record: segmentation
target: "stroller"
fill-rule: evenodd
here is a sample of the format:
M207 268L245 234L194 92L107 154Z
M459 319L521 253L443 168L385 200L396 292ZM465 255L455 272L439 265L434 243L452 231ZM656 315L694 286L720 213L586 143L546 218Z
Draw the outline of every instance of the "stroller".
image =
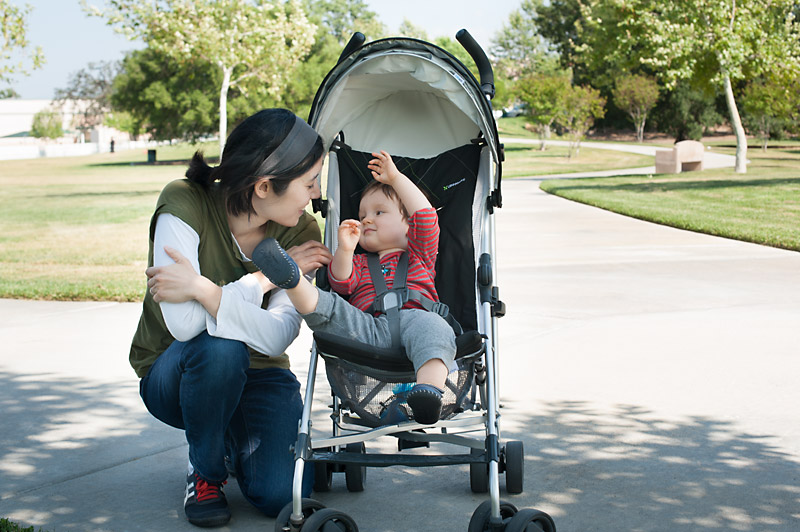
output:
M432 44L415 39L393 38L366 43L364 35L356 32L318 90L308 119L328 147L326 199L315 200L315 207L326 219L325 244L335 250L340 220L357 217L360 192L372 178L366 167L372 151L382 149L392 154L398 169L425 191L438 212L441 234L437 264L436 288L442 302L465 332L457 336L456 370L448 376L440 421L431 426L408 421L385 425L380 418L390 404L400 405L409 420L412 414L403 400L415 381L414 368L400 349L382 349L322 333L314 334L303 413L296 442L293 499L276 518L275 532L358 531L354 519L313 499L301 498L304 467L315 467L315 492L330 490L333 473L344 472L348 491L363 491L366 467L469 465L471 491L489 494L489 499L477 507L469 523L469 532L538 530L554 532L556 527L548 514L532 509L519 509L500 499L499 474L504 473L508 493L523 492L524 455L522 441L499 442L497 375L497 319L506 312L494 282L496 275L493 212L502 205L500 183L503 154L490 101L494 94L492 67L483 51L465 29L455 36L479 66L480 82L454 56ZM332 394L332 437L312 442L310 422L318 357L323 359ZM401 454L406 449L428 447L433 443L444 443L466 448L465 453L452 455ZM384 437L397 438L398 454L367 453L365 442ZM326 272L318 273L317 286L327 286Z

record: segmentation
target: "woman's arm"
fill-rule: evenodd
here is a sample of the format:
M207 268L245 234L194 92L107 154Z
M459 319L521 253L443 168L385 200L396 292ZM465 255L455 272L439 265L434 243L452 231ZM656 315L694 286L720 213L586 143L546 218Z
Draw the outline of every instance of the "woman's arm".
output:
M206 329L206 321L209 313L199 301L187 295L187 287L194 277L201 278L198 258L199 236L190 226L172 214L160 214L157 220L154 237L154 263L152 268L147 268L148 288L158 303L170 334L180 341L187 341ZM167 254L165 247L169 247L180 253L185 260L180 267L169 267L177 262ZM189 273L193 273L192 277L184 277Z
M213 336L243 341L253 349L268 356L277 356L282 355L299 333L301 318L283 290L278 290L271 295L266 311L260 307L260 290L256 287L233 283L223 287L221 301L216 319L208 319L208 333ZM259 304L252 304L252 297L259 294Z

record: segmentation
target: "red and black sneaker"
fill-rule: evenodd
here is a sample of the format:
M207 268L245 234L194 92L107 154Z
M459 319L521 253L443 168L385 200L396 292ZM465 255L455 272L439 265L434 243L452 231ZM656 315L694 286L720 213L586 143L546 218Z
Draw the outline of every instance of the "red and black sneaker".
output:
M208 482L200 477L194 472L190 472L187 478L187 484L184 505L187 518L190 523L202 527L212 527L224 525L229 521L231 516L222 487L226 482L212 483Z

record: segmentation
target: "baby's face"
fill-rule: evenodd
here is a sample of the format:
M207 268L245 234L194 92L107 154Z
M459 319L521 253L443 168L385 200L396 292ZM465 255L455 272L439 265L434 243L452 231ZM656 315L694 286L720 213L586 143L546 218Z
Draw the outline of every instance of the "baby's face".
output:
M409 226L400 209L398 202L388 197L381 190L374 190L366 195L361 199L359 211L359 219L362 224L362 231L358 244L367 251L376 253L392 249L407 249L407 234Z

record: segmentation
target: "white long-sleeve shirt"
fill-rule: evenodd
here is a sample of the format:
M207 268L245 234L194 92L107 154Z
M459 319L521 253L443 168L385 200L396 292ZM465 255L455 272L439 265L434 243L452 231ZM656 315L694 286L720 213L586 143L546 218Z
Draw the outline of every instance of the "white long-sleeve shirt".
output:
M270 298L267 310L261 308L263 296L260 284L253 274L247 274L236 281L222 286L222 295L216 319L210 315L200 303L195 300L179 303L159 303L168 330L177 340L187 341L205 330L212 336L242 341L255 350L269 356L280 356L298 335L301 319L283 290L277 290ZM199 235L187 224L172 214L165 213L158 216L154 237L154 266L165 266L175 262L164 251L165 245L174 248L187 258L197 273L202 274L199 265ZM242 253L244 260L251 260Z

